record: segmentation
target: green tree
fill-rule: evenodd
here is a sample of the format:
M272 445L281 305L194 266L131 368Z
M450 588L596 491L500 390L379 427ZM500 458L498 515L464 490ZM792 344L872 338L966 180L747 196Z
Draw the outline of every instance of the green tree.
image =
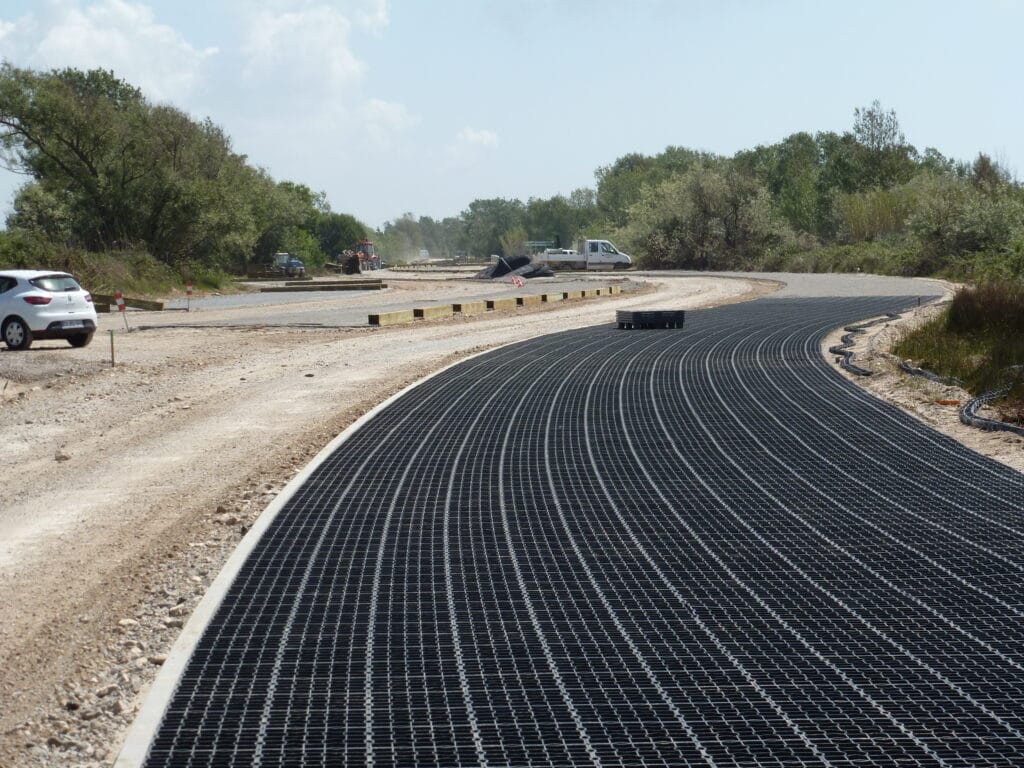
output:
M154 171L151 160L138 141L139 132L147 129L148 108L139 91L105 70L79 71L67 68L42 75L4 63L0 69L0 141L6 166L36 178L45 188L68 190L76 235L88 247L103 247L130 238L135 211L129 190L138 181Z
M330 258L334 258L343 251L351 248L354 243L367 237L368 228L352 215L332 212L319 212L315 222L314 233L319 243L320 250Z
M517 226L502 234L500 239L501 243L501 253L506 257L512 257L526 254L526 244L528 237L526 229L522 226Z
M197 264L207 267L242 269L250 256L271 254L289 241L316 262L331 233L340 236L341 222L324 220L331 214L325 195L293 182L277 182L233 151L229 137L209 120L197 121L172 106L149 104L139 90L104 70L80 71L68 69L39 73L5 64L0 69L0 151L7 166L34 179L20 191L7 225L66 246L93 251L144 248L159 260L171 265ZM311 251L310 239L295 232L305 231L318 245Z
M971 166L970 179L975 187L989 194L996 194L1003 190L1008 189L1011 185L1011 175L989 156L983 153L979 153Z
M69 207L68 195L57 190L46 189L38 181L32 181L21 187L16 194L12 211L8 216L6 222L8 228L30 231L42 235L56 243L71 244L72 238L72 222Z
M1007 248L1009 244L1024 237L1024 201L1019 192L994 196L977 187L971 180L948 176L923 175L916 180L918 202L909 218L910 227L920 241L929 267L935 270L948 263L957 263L970 254Z
M322 267L326 259L319 242L314 235L304 228L296 227L288 227L283 231L280 246L281 251L289 254L302 260L307 267L315 268Z
M424 248L428 250L432 256L439 258L452 258L456 252L465 249L464 223L457 217L447 217L441 220L435 220L430 217L421 216L418 221Z
M632 153L622 156L611 165L599 167L595 173L597 182L596 201L598 215L612 227L621 227L626 223L631 206L639 200L644 190L657 185L666 179L684 172L696 165L715 163L715 156L682 147L669 146L661 153L654 156Z
M309 235L309 239L302 238L303 248L308 247L310 241L315 242L317 254L308 254L307 258L315 265L324 261L326 257L315 235L316 225L322 213L323 196L312 192L307 186L290 182L280 182L262 190L262 194L258 195L258 205L255 212L255 220L260 233L253 250L256 260L266 260L276 252L289 252L287 243L296 241L295 229L301 229Z
M886 188L909 181L915 173L917 153L913 146L907 144L894 110L884 111L879 101L875 100L870 107L855 109L853 134L858 146L857 156L861 189L876 188Z
M956 174L956 162L952 159L945 157L940 151L933 147L927 147L921 155L918 164L918 170L934 174Z
M596 202L598 210L602 217L615 227L623 226L627 222L629 208L639 200L648 177L654 167L651 158L639 153L631 153L617 159L612 165L599 167L595 173L597 184Z
M462 214L464 224L467 248L472 255L483 256L502 252L502 244L501 237L507 232L523 225L524 217L524 206L520 200L492 199L474 200Z
M261 212L273 210L267 199L273 195L274 183L266 174L247 165L244 158L231 151L230 142L221 129L208 120L198 124L179 111L169 107L157 107L149 117L150 130L140 138L152 159L153 173L136 181L129 191L135 212L128 241L143 243L154 256L170 265L190 261L221 268L241 268L251 254L262 230Z
M557 242L560 247L571 247L572 241L597 219L597 208L594 190L576 189L567 197L558 194L550 198L531 198L526 205L524 216L524 225L530 240L544 240Z
M725 269L750 266L762 258L766 251L784 246L793 239L793 234L773 210L770 194L764 185L749 175L727 167L715 168L695 167L644 191L640 201L630 210L630 223L621 231L625 243L641 255L644 265L699 269Z
M836 212L840 222L840 232L844 241L855 243L868 240L874 240L905 231L908 225L908 219L915 209L917 202L917 187L911 183L890 189L872 189L864 192L839 195L836 200Z
M775 163L768 177L768 188L776 202L782 215L794 229L813 233L819 230L818 214L819 210L819 148L813 137L806 133L797 133L786 138L778 145Z

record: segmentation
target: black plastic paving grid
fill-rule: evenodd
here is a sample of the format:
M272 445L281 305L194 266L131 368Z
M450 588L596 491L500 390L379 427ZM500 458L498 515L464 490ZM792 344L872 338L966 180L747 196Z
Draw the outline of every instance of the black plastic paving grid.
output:
M915 304L916 298L774 299L690 313L686 329L623 335L610 326L559 334L504 348L449 369L385 409L341 447L286 505L242 569L190 662L150 751L148 765L722 766L877 765L1011 766L1024 764L1024 476L975 454L855 388L823 362L819 342L832 327Z

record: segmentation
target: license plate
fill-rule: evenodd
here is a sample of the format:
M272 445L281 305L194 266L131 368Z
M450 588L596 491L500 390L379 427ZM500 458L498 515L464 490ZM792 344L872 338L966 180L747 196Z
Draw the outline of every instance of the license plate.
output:
M62 327L66 329L73 328L83 328L83 321L79 320L73 320L71 321L63 321Z

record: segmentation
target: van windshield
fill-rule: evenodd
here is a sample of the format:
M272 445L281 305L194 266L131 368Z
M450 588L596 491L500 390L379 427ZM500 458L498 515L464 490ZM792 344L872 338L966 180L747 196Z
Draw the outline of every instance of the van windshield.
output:
M617 254L618 252L612 244L607 242L602 242L601 247L602 252L614 254Z

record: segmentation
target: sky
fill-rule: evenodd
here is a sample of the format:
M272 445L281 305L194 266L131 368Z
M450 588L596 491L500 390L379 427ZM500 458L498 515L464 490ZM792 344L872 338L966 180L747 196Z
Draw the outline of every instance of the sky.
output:
M980 150L996 158L1018 178L1024 170L1024 45L1024 0L815 2L731 0L431 0L5 0L0 7L0 60L32 69L103 67L142 89L151 102L173 104L199 119L209 117L232 137L234 149L275 177L325 191L334 210L353 214L374 228L405 213L440 218L460 213L473 199L548 197L595 184L594 170L629 152L654 154L673 144L728 155L802 131L846 131L852 127L854 109L877 101L895 111L908 141L922 150L930 146L958 159L973 159ZM0 213L6 214L24 177L0 169Z

